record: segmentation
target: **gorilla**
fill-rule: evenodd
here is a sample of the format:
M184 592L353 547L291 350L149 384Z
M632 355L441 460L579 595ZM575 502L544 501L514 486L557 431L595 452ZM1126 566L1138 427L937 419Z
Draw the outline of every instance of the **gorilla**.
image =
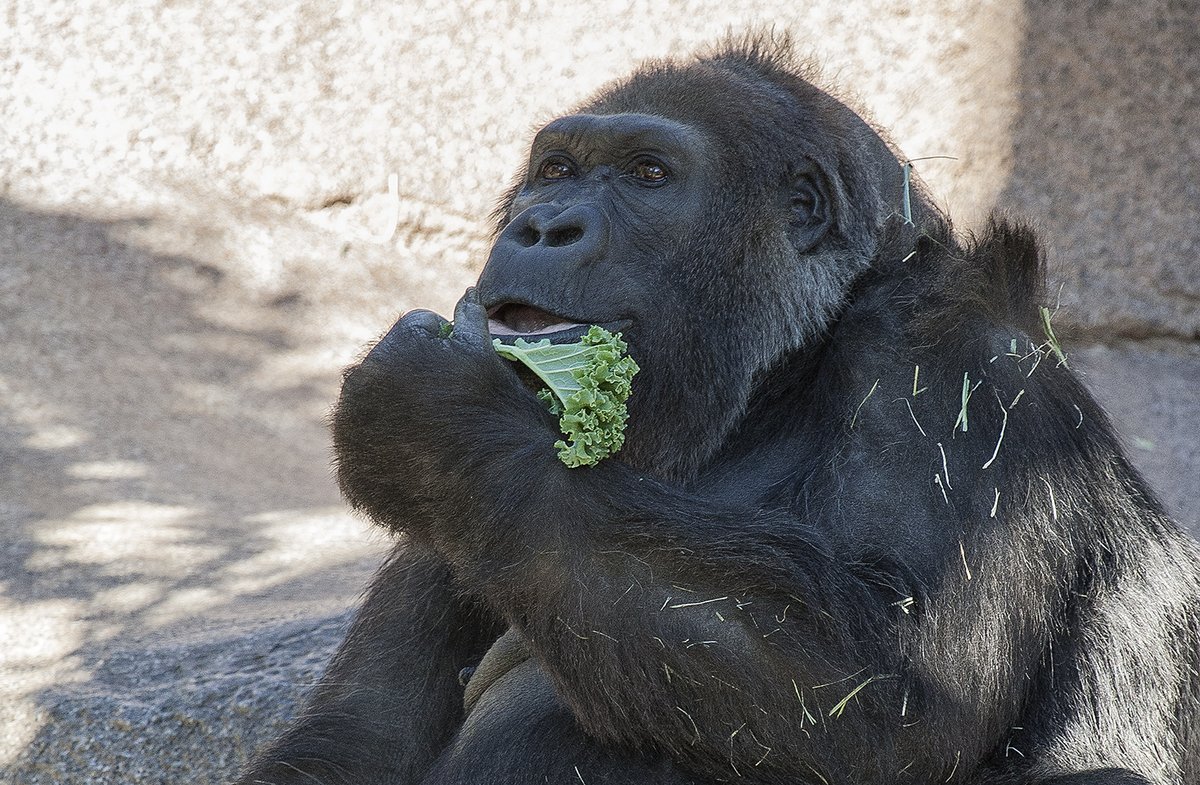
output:
M300 717L250 764L241 783L690 783L1160 785L1200 782L1200 572L1197 552L1123 454L1108 419L1072 373L1042 302L1043 254L1029 228L997 216L974 236L957 234L895 151L859 116L811 82L785 41L729 42L686 61L652 62L535 134L527 164L497 211L494 249L448 323L428 310L405 314L346 376L332 422L339 485L351 506L403 537L371 586L346 638ZM491 340L528 336L572 343L592 324L622 333L642 371L634 380L624 448L594 467L567 469L555 455L558 421L536 397L522 369L496 355Z

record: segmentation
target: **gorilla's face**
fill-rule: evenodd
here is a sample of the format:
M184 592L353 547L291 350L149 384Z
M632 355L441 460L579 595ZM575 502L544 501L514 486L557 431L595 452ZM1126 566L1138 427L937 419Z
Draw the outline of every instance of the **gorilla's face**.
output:
M524 180L506 210L511 219L499 234L478 285L483 305L488 309L491 334L508 341L518 336L572 343L593 323L624 334L632 340L645 330L665 329L663 307L684 283L674 273L691 234L701 223L717 178L710 141L701 131L672 120L643 114L581 115L563 117L547 125L534 139Z
M700 442L716 441L744 404L753 374L797 342L795 308L806 299L797 275L799 256L820 246L832 222L822 175L803 158L788 163L786 152L746 163L742 149L730 149L726 117L702 123L671 117L660 109L655 112L580 113L554 120L536 135L523 176L502 210L502 227L477 285L492 335L508 343L518 337L564 343L576 341L593 323L622 334L643 371L635 381L624 459L659 467L672 465L664 453L701 455ZM698 427L694 432L649 413L688 410Z

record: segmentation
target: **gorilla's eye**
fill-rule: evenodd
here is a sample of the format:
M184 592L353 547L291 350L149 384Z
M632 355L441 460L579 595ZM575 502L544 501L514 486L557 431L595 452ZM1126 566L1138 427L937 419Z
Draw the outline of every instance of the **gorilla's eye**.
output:
M668 171L662 163L652 158L640 158L634 162L630 170L631 175L645 184L652 185L660 185L668 179Z
M570 178L575 175L575 170L570 161L563 157L559 156L555 156L545 160L540 166L538 170L538 178L545 180L561 180Z

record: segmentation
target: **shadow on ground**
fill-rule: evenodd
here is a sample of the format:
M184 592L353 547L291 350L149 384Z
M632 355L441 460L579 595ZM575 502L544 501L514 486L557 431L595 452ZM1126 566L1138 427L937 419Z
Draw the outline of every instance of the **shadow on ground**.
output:
M93 782L154 780L147 761L183 772L217 771L242 758L279 706L318 670L342 617L376 562L382 545L343 510L331 479L323 414L336 388L337 368L298 374L303 364L274 362L296 351L297 327L313 317L298 300L255 302L219 267L179 257L154 255L121 238L157 220L152 216L103 221L29 211L0 201L0 481L0 640L0 762L20 782L63 782L89 771ZM244 639L237 634L266 619L286 620Z

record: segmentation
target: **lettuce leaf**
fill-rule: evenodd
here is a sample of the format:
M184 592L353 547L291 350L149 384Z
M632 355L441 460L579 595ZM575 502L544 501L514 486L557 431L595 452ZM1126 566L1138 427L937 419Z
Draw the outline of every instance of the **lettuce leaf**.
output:
M592 326L579 342L571 344L552 344L548 338L533 343L519 337L510 345L493 340L494 349L504 358L524 364L548 386L537 394L559 418L560 428L565 438L554 443L560 459L568 467L592 466L622 448L628 413L626 403L632 391L631 382L640 367L626 354L627 346L618 333L614 334L598 326Z

